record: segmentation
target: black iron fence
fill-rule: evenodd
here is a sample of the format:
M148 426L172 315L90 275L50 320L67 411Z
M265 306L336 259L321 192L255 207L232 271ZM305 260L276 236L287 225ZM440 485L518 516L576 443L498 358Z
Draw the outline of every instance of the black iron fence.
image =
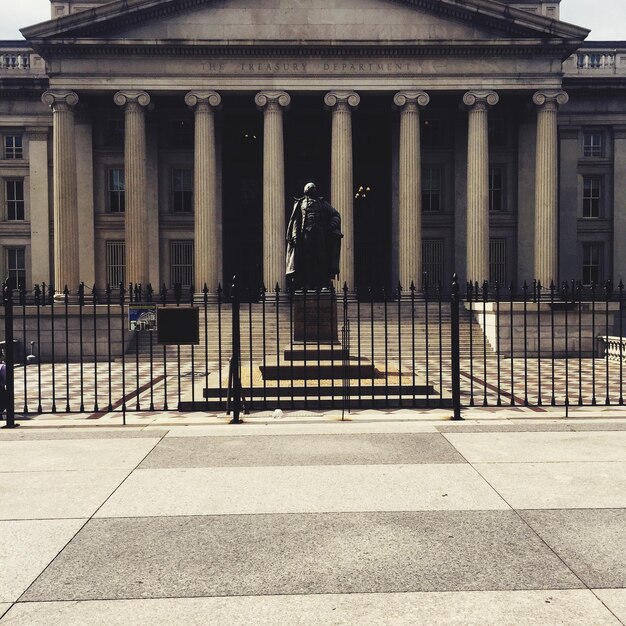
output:
M444 291L440 284L389 290L381 289L304 292L258 289L185 289L95 288L55 293L53 286L39 285L32 291L3 289L8 420L12 420L12 403L18 416L41 413L87 412L97 416L104 412L179 410L233 411L236 419L242 411L309 409L352 409L443 408L458 418L463 407L515 407L623 405L623 369L625 354L623 327L624 284L584 287L575 281L545 288L538 281L520 287L467 284L461 288L455 281ZM196 318L164 317L163 311L195 310Z

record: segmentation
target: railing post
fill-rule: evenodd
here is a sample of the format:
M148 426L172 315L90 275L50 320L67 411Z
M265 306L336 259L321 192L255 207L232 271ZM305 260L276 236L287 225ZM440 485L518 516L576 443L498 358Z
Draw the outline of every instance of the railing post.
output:
M239 297L236 284L236 277L233 277L231 289L232 313L232 350L230 368L229 384L231 391L233 413L233 417L230 423L235 424L241 423L240 415L241 411L241 391L240 368L240 346L241 342L240 331L240 306Z
M13 327L13 311L12 290L8 281L3 284L3 298L5 321L5 376L6 398L6 428L14 428L20 425L15 422L14 371L14 351L13 340L14 336Z
M455 273L453 277L451 297L451 362L452 372L453 420L462 420L461 411L460 384L460 336L459 327L460 323L459 316L459 288L457 275Z

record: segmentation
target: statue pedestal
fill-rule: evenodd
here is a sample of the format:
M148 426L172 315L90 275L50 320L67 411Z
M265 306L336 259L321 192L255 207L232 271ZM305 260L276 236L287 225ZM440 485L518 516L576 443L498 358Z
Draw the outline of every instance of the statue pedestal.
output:
M319 292L315 291L299 292L294 293L293 312L293 341L297 343L304 342L313 344L324 343L333 343L338 341L338 323L336 293L324 290Z

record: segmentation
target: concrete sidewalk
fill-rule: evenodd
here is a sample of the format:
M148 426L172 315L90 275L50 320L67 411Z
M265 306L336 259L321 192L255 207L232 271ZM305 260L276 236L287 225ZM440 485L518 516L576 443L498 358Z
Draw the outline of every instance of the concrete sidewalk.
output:
M626 624L626 422L623 409L572 411L573 419L562 419L562 409L538 413L528 410L466 413L467 422L447 422L448 412L364 412L352 415L303 413L257 414L238 427L225 424L226 418L207 414L128 414L129 427L118 427L122 415L110 414L95 420L77 415L42 416L24 422L20 429L0 431L0 625L201 624L577 624Z

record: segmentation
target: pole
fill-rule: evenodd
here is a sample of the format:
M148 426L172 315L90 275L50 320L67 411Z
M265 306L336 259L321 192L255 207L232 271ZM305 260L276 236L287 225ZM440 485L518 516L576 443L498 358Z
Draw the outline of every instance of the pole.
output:
M3 284L3 299L5 318L5 368L6 400L6 428L15 428L20 425L15 422L15 412L14 408L15 404L14 389L14 350L13 341L14 337L13 330L13 312L12 289L8 280Z
M455 273L453 276L451 299L451 357L452 379L453 413L452 420L462 420L461 411L460 384L460 368L459 309L459 288L457 276Z
M241 390L240 367L240 345L241 341L240 332L240 306L236 283L236 277L234 276L231 288L232 310L232 343L231 368L232 384L231 388L232 398L233 417L230 423L235 424L243 423L240 418L241 408Z

